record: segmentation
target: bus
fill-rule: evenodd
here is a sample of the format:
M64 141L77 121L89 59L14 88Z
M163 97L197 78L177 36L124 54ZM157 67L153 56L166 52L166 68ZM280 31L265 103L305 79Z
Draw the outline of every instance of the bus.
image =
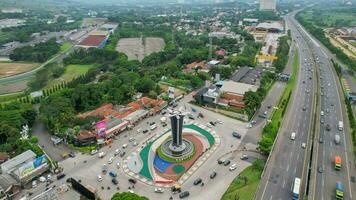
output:
M344 192L343 185L341 182L337 182L336 185L336 192L335 196L336 194L336 199L341 200L342 200L344 196Z
M344 122L340 121L339 120L338 125L337 127L339 131L342 131L343 129L343 123Z
M292 193L293 191L292 196L292 200L299 200L300 186L301 181L300 178L296 177L294 181L293 189Z
M342 161L340 156L335 156L335 168L336 170L340 170L342 165Z

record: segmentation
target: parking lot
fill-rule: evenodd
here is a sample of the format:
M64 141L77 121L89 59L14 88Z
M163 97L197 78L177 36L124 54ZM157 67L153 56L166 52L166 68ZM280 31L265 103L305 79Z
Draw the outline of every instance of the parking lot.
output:
M163 127L160 122L161 114L143 120L135 127L131 130L122 133L114 139L112 144L99 150L99 152L105 152L106 154L103 158L99 158L99 154L92 155L76 153L74 158L69 158L60 162L59 165L63 167L66 178L55 182L55 186L65 182L65 179L71 177L81 181L83 185L89 185L97 189L98 195L103 199L110 199L113 193L119 191L121 192L131 190L136 193L146 196L151 199L156 199L160 198L169 199L172 195L174 199L178 199L178 194L173 195L168 188L163 188L164 193L154 193L155 186L149 186L139 181L134 185L128 182L129 177L122 169L122 160L137 148L141 148L143 143L148 138L168 127ZM221 115L189 104L191 96L185 96L179 103L178 108L182 108L189 112L194 108L198 112L192 113L196 120L189 120L205 125L211 122L222 121L211 128L219 135L221 142L216 151L206 160L204 164L193 173L182 186L182 192L187 190L191 193L189 199L219 199L225 191L232 180L245 168L250 165L252 159L244 160L240 160L240 153L235 152L246 133L246 123L241 122ZM226 166L218 164L217 160L223 157L225 159L230 159L230 164ZM155 130L143 133L143 130L149 129L149 122L156 122L157 126ZM117 175L118 185L112 184L112 177L108 174L114 171ZM198 185L193 187L193 183L197 178L201 178L204 186ZM125 151L124 158L119 155L114 155L117 148L122 152ZM106 175L102 173L102 168L105 163L108 166ZM233 130L241 135L241 139L232 136ZM217 176L213 179L208 178L212 172L216 172ZM236 169L230 171L229 168L232 164L236 164ZM199 111L203 114L204 118L197 118ZM107 163L112 156L112 164ZM125 149L121 148L124 144L128 144ZM97 180L99 174L101 179ZM136 142L137 146L132 145ZM226 153L235 151L229 154ZM131 137L132 142L129 141Z

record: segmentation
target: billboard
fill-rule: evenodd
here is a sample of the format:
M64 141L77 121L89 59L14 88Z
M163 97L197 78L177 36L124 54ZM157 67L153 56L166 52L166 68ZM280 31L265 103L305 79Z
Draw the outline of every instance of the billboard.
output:
M30 173L44 164L47 163L47 159L45 155L42 155L42 156L35 158L33 161L25 163L20 167L18 168L18 172L20 177L23 177Z
M97 135L100 137L105 137L106 135L106 123L103 119L103 121L100 121L96 123Z

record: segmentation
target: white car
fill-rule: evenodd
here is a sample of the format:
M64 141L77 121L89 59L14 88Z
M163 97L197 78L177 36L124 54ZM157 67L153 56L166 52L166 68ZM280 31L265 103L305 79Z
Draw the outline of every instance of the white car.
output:
M99 154L99 158L103 158L106 154L105 152L100 152Z
M132 145L133 147L134 145L134 147L138 145L139 144L135 141Z
M118 155L119 153L120 155L120 150L118 149L116 149L114 153L114 156Z
M128 192L133 193L135 192L132 190L128 190Z
M210 128L212 128L212 125L209 123L207 123L206 126Z
M232 164L229 169L231 171L235 170L237 168L237 164Z
M159 188L155 188L155 192L158 193L163 193L164 191L162 188L158 187Z
M302 143L302 148L306 149L304 148L306 148L306 143Z
M251 122L250 124L249 122L246 126L246 128L252 128Z
M321 116L324 116L324 111L321 111Z
M120 164L119 161L116 165L117 168L120 168Z
M36 188L37 186L37 181L35 180L33 181L32 182L32 188Z
M224 123L219 119L217 119L217 123L222 124Z
M42 175L39 179L39 181L43 183L44 182L46 181L46 178L43 176Z
M128 145L127 144L123 144L122 147L124 150Z
M102 176L100 175L97 176L97 181L100 182L102 181Z
M99 152L96 150L92 150L90 154L93 155L94 155Z
M135 140L135 138L131 137L130 139L129 137L129 142L131 142Z
M111 164L113 162L114 158L112 157L110 157L108 161L108 164Z

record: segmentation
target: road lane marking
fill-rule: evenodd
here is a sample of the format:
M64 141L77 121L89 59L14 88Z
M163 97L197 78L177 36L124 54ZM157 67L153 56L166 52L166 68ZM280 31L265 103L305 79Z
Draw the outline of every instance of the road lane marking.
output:
M296 168L295 166L293 176L295 176L296 172Z
M282 186L284 190L285 186L286 183L284 179L283 184L283 186Z
M289 163L287 166L287 170L286 170L288 173L289 169Z
M273 195L271 195L270 198L270 200L272 200Z

